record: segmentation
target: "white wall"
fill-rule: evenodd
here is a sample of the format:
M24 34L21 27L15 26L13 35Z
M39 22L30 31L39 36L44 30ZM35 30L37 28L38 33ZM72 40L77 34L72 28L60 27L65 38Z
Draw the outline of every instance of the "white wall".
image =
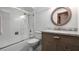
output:
M11 10L10 12L6 12L2 10L0 10L0 15L2 17L2 34L0 35L0 47L4 45L4 46L9 44L12 44L12 43L22 40L26 38L27 39L29 37L29 30L28 30L28 16L26 15L25 18L20 17L24 14L21 12L15 9ZM15 35L15 32L19 32L19 34L18 35ZM3 45L1 45L2 43ZM6 11L8 11L6 10ZM3 43L2 42L3 42Z
M29 29L31 32L30 33L30 37L33 37L34 33L34 16L33 15L29 15L29 20L28 21L29 25Z
M37 10L35 13L35 24L34 25L35 31L48 29L48 28L52 29L56 27L60 27L69 28L78 28L78 24L77 21L78 23L77 16L77 8L75 7L70 7L70 8L72 12L72 18L71 19L66 25L62 26L58 26L54 25L51 21L51 15L52 11L57 7L48 8L48 9L45 7L42 8L45 10L38 12Z
M77 20L78 26L78 33L79 31L79 15L78 18L78 22ZM78 16L79 14L79 7L77 8L78 12Z

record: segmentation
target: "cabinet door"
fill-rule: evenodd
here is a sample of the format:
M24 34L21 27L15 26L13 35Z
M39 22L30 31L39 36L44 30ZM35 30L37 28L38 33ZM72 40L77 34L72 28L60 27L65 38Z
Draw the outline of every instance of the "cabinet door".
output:
M47 33L43 33L42 36L43 34L42 39L42 50L45 51L56 51L56 43L55 39L52 38L51 34Z
M65 46L64 37L63 39L62 35L58 34L52 34L53 36L53 38L56 42L56 51L64 51L65 50Z
M71 51L71 47L73 40L71 36L63 35L61 35L61 39L59 43L59 47L61 48L62 46L63 50L61 51Z
M56 51L64 51L65 50L65 46L64 41L62 38L61 38L57 40L56 38Z
M79 49L79 37L67 35L62 35L62 40L61 38L62 45L65 45L63 46L65 51L78 51ZM61 43L60 42L60 44L61 44Z
M73 39L72 41L71 48L70 46L71 51L79 51L79 37L75 37L77 36L71 38Z

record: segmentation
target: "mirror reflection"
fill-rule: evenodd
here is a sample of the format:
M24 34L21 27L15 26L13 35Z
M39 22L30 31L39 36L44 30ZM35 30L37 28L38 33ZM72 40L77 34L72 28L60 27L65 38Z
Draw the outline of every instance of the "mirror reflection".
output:
M64 25L70 20L71 16L71 12L70 8L66 7L59 7L57 8L52 12L51 19L55 25L60 25L58 26L63 25Z

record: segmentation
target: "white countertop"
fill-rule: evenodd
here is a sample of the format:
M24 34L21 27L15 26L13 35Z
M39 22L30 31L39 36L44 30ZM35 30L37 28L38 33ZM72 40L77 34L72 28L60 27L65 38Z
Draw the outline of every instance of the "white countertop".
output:
M63 34L70 35L79 36L79 32L77 31L65 31L53 30L44 30L40 32L44 32L55 33Z

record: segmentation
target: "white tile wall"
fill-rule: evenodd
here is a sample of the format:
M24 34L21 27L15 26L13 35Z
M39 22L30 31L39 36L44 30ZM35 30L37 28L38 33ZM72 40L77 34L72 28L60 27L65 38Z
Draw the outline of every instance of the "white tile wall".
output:
M4 46L5 45L13 43L22 40L26 38L27 39L29 37L29 29L28 29L28 16L26 15L26 17L25 18L21 18L21 15L23 15L23 12L21 12L15 9L11 9L11 10L9 9L11 12L5 12L6 11L0 10L0 16L2 16L2 35L0 35L0 44L2 44L2 45L0 45L0 46ZM18 35L15 35L15 32L19 32L19 34ZM6 43L2 44L2 42L6 42ZM6 9L5 10L8 11ZM19 39L17 39L18 37ZM6 44L6 43L8 43ZM8 41L8 42L7 41Z

